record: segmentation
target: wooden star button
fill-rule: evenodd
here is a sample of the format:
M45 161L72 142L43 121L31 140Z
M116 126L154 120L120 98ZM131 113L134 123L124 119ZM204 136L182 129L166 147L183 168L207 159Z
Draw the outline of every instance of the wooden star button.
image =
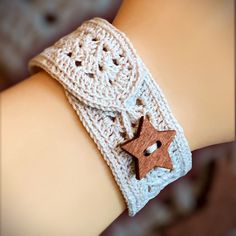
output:
M138 180L142 179L147 173L155 167L160 167L169 169L173 169L172 161L170 157L168 152L168 148L172 141L177 131L173 130L159 131L154 128L147 117L142 116L140 119L139 126L137 132L137 136L130 140L122 144L121 143L121 148L128 153L133 156L135 160L136 176Z

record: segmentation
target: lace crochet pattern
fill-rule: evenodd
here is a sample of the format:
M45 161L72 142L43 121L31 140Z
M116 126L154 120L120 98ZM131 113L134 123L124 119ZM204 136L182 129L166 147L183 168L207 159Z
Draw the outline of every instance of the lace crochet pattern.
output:
M62 38L52 46L48 48L29 62L30 73L36 73L40 68L46 71L64 87L66 96L86 129L94 141L111 170L114 177L126 201L130 216L134 216L149 200L153 198L167 185L188 172L191 168L191 152L184 134L183 130L174 117L161 90L124 33L120 31L104 19L94 18L83 23L80 27L70 34ZM133 137L138 127L139 118L143 115L147 116L154 127L159 130L176 129L176 135L168 150L173 164L173 170L157 167L152 170L141 180L137 180L135 176L134 160L131 156L120 148L120 144Z

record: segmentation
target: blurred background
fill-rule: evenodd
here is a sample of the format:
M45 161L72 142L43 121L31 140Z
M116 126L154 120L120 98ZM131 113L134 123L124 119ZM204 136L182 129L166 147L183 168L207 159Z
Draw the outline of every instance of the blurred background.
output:
M24 79L28 76L27 64L29 59L40 52L46 47L58 40L58 39L74 30L85 20L95 16L103 17L110 21L112 21L121 3L121 0L0 0L0 83L0 90L6 89L6 88L15 84Z
M130 218L126 211L113 222L101 235L106 236L150 236L155 235L192 236L217 235L236 236L236 170L235 143L226 143L209 147L199 150L193 152L193 169L189 174L165 188L158 196L151 201L134 217ZM28 74L27 65L28 60L35 55L61 37L78 27L85 20L97 16L102 17L111 22L120 6L122 0L53 0L0 0L0 92L27 78Z

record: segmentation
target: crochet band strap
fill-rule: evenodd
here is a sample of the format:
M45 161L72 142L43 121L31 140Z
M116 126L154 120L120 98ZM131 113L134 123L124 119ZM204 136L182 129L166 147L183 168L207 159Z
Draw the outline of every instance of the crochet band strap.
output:
M29 63L30 71L34 73L41 68L47 72L63 86L68 99L80 118L84 126L96 144L103 157L111 169L113 175L126 201L130 216L135 215L149 200L153 198L167 185L188 172L191 168L191 152L182 129L172 114L162 92L145 65L137 54L130 41L125 35L104 19L94 18L85 22L76 30L63 38L34 58ZM175 130L176 134L168 149L173 167L171 171L165 168L155 167L140 180L135 177L135 164L132 156L123 150L120 145L126 141L132 139L137 131L140 117L146 116L154 128L160 131Z

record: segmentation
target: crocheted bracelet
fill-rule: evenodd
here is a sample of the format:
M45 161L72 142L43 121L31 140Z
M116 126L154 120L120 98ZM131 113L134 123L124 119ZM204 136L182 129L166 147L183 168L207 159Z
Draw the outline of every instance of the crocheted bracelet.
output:
M94 141L111 170L114 177L126 201L130 216L135 215L149 200L153 198L167 185L188 172L191 168L191 152L182 129L172 114L162 93L149 71L137 54L130 41L125 35L104 19L94 18L83 23L80 27L70 34L62 38L52 46L46 49L29 62L30 73L36 73L40 68L46 71L64 87L66 96L80 118L84 126Z

